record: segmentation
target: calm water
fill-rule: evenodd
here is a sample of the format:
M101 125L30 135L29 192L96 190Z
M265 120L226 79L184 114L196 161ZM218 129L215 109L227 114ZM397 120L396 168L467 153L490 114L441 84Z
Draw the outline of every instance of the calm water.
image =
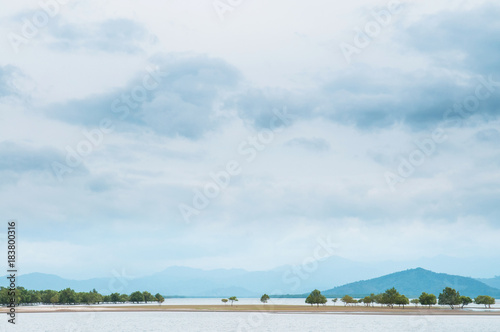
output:
M174 312L124 313L54 313L18 314L18 322L15 327L7 326L6 316L1 323L2 332L18 331L55 332L115 331L122 332L153 331L233 331L237 332L252 331L282 331L286 332L325 331L352 331L356 332L379 331L465 331L469 332L478 331L489 331L496 332L500 331L500 316L410 316L323 314L278 314L217 312L207 313Z

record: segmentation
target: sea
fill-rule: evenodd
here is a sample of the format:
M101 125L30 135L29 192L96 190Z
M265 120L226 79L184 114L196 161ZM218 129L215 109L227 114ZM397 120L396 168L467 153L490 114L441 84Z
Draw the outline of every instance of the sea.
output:
M478 331L489 331L496 332L500 331L500 316L459 315L394 315L372 314L314 313L289 313L193 312L92 312L24 313L17 313L15 325L8 323L6 314L0 323L0 332L21 331L32 332L93 332L97 331L122 332L153 331L212 331L216 332L229 331L239 332L256 331L300 332L313 331L351 331L355 332L380 331L465 331L469 332ZM220 299L191 299L167 299L162 306L185 304L220 304ZM273 299L271 304L304 304L304 299ZM257 304L259 299L240 299L239 304ZM485 307L472 306L466 310L482 311ZM500 311L498 303L491 311Z

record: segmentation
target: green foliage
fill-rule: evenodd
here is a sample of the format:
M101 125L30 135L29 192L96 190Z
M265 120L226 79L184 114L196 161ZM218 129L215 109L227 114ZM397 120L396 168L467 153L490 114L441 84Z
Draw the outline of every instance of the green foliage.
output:
M267 294L263 294L260 299L261 302L263 303L267 303L270 298Z
M18 303L22 303L24 304L29 303L33 303L31 298L32 294L29 292L23 287L17 287L16 291L18 299Z
M107 302L122 303L130 301L138 303L146 301L151 302L158 302L162 303L164 299L160 294L152 295L148 292L135 292L130 295L124 294L114 293L104 296L95 289L88 292L75 292L73 289L67 288L60 291L50 290L27 290L21 286L16 289L16 300L18 304L34 304L38 303L49 304L98 304L102 302ZM7 304L11 301L8 295L8 288L0 287L0 304Z
M341 300L344 304L346 306L350 304L356 303L355 302L355 301L351 296L347 295L346 295L342 297Z
M377 303L383 305L382 298L382 294L378 294L374 295L373 294L371 295L375 303Z
M395 300L395 304L400 305L402 305L404 310L404 306L409 304L409 299L404 295L398 295Z
M437 303L436 296L433 294L428 294L424 292L420 295L419 300L422 305L428 305L430 309L431 305L435 305Z
M473 301L470 297L466 296L460 296L461 308L464 308L464 306L469 304L473 302Z
M334 298L333 300L332 298L332 302L334 303L334 306L338 300L338 298Z
M417 298L410 300L410 303L414 304L416 308L420 302L421 301Z
M74 293L76 294L75 298L76 300L75 304L76 303L94 304L98 303L97 304L104 301L104 297L100 294L94 289L88 293L84 292Z
M369 306L373 301L374 303L374 298L373 300L372 296L367 296L362 299L363 304L364 302L366 306Z
M220 300L225 304L228 302L228 299L223 298L223 299Z
M495 304L495 300L493 297L484 295L480 295L482 296L477 296L474 300L475 303L477 304L481 304L485 305L485 309L487 305L490 309L492 304Z
M145 291L142 293L144 298L145 303L152 302L156 302L157 300L152 294L146 291Z
M129 298L131 302L139 303L140 302L144 302L144 295L140 291L136 291L136 292L131 293Z
M130 297L126 294L121 294L119 298L119 302L123 302L122 303L130 301Z
M3 287L1 287L0 290L0 304L8 304L9 302L8 289Z
M380 301L379 303L384 304L392 308L393 308L394 304L399 300L403 301L403 299L400 299L401 294L393 287L394 288L388 289L383 293L381 294Z
M438 301L439 305L449 305L451 309L454 309L454 306L457 305L461 304L460 295L455 289L448 287L446 287L443 291L443 292L439 294Z
M67 288L59 292L59 303L64 304L72 304L79 303L76 292L73 290L69 288Z
M99 303L103 302L103 295L99 294L101 293L95 292L94 292L93 301L94 299L95 303L99 304ZM93 290L95 291L95 289Z
M321 294L320 290L314 289L306 299L305 302L312 305L315 304L318 306L320 305L318 304L326 304L327 302L327 300L325 296Z
M53 290L46 290L41 292L42 303L48 304L51 303L58 303L59 301L58 292ZM52 300L56 295L57 296L57 300L58 301L54 302Z
M155 297L156 301L161 305L164 301L165 300L163 296L161 294L157 293L154 297Z
M113 293L109 295L109 301L115 303L120 302L120 294L118 293Z
M55 294L55 295L51 297L49 301L50 301L50 303L54 304L59 302L59 294Z
M91 302L89 300L89 294L84 292L79 292L81 293L77 293L78 301L79 303L83 303L90 304Z
M28 290L27 292L30 296L30 301L26 303L40 303L42 301L41 298L41 293L38 291L32 290Z
M443 291L443 292L439 294L438 301L439 305L450 305L451 308L454 309L454 305L460 304L461 303L460 298L460 293L455 290L455 289L448 287L446 287Z
M236 296L231 296L233 297L229 297L228 300L231 301L231 305L233 305L234 302L239 300L237 298Z

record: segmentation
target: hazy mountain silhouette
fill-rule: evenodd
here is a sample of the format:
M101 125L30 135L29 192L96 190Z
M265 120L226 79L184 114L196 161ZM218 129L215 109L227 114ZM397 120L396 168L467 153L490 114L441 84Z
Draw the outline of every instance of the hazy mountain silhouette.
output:
M355 262L336 256L332 256L313 266L283 266L266 271L249 271L241 269L221 269L207 270L185 267L174 266L148 276L134 278L120 277L96 278L85 280L74 280L62 278L52 274L34 273L18 276L18 285L30 289L49 289L60 290L68 287L80 292L95 289L104 294L116 292L129 294L138 290L143 291L158 292L167 296L184 296L195 297L199 296L214 297L234 295L241 297L260 297L263 293L274 294L305 294L314 289L327 290L332 295L334 289L339 295L352 294L369 294L375 292L382 292L393 286L407 295L419 295L421 291L438 293L446 286L454 287L465 295L472 294L499 296L492 287L499 284L500 278L483 279L479 281L475 279L417 269L394 273L408 268L409 262L389 262L367 263ZM445 257L433 258L429 265L434 265L441 261L446 261ZM7 279L3 278L0 285L7 286Z

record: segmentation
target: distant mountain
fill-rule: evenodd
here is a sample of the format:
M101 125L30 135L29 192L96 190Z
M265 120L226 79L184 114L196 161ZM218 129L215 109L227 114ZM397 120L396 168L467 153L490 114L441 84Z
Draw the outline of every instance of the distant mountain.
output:
M446 287L451 287L459 291L461 295L473 297L480 295L488 295L496 298L500 298L500 289L494 288L472 278L433 272L420 268L403 271L394 273L373 279L360 281L333 288L322 292L324 295L340 297L347 294L352 296L359 297L368 295L372 293L381 293L390 288L395 287L400 293L410 297L417 297L423 292L431 293L437 296Z
M73 280L65 279L53 274L35 273L31 273L29 274L21 275L17 277L17 285L28 289L41 290L45 289L60 290L67 288L71 288L78 291L89 291L93 289L104 289L108 287L111 279L107 278L96 278L85 280ZM6 286L6 282L1 282L0 286Z
M49 289L60 290L68 287L80 291L88 291L94 288L104 295L114 292L131 294L135 290L158 292L166 296L207 297L234 296L243 297L260 297L263 293L272 294L305 294L314 289L327 289L359 280L366 280L421 265L411 265L411 262L375 262L367 263L357 262L336 256L331 256L318 262L317 265L295 266L286 265L266 271L249 271L241 269L223 269L205 270L194 268L174 266L148 276L138 277L133 279L120 277L96 278L85 280L75 280L67 279L51 274L34 273L18 276L18 285L31 289ZM429 260L432 267L440 262L458 262L450 258L440 256ZM1 278L0 286L6 286L7 278ZM483 263L473 266L477 267Z
M491 287L498 288L500 289L500 276L497 276L493 278L477 278L475 279Z
M166 295L218 297L226 292L241 297L251 297L260 296L264 293L275 294L291 294L304 293L316 288L323 289L342 284L363 278L371 278L384 273L392 272L389 266L378 266L351 261L337 256L332 256L318 262L317 268L313 270L299 266L283 266L267 271L248 271L241 269L221 269L207 270L185 267L174 266L148 276L131 279L96 278L85 280L74 280L62 278L53 274L31 273L19 277L19 285L29 289L50 289L59 290L69 287L78 291L88 291L94 288L104 294L116 291L130 293L137 290L146 290ZM6 279L0 280L0 285L6 285ZM238 289L238 294L230 293Z
M147 290L154 293L158 292L166 295L175 296L218 297L222 296L226 297L236 295L240 297L254 297L263 295L245 288L245 283L231 282L230 280L238 280L238 277L243 275L247 276L250 272L243 270L217 270L207 271L187 268L173 267L162 272L149 276L132 279L120 278L97 278L85 280L69 280L52 274L32 273L18 276L17 285L29 289L42 290L46 289L61 290L67 288L71 288L78 292L89 291L94 288L102 294L108 294L116 292L129 294L134 291L138 290L142 291ZM1 286L7 287L7 280L4 276L0 282Z

